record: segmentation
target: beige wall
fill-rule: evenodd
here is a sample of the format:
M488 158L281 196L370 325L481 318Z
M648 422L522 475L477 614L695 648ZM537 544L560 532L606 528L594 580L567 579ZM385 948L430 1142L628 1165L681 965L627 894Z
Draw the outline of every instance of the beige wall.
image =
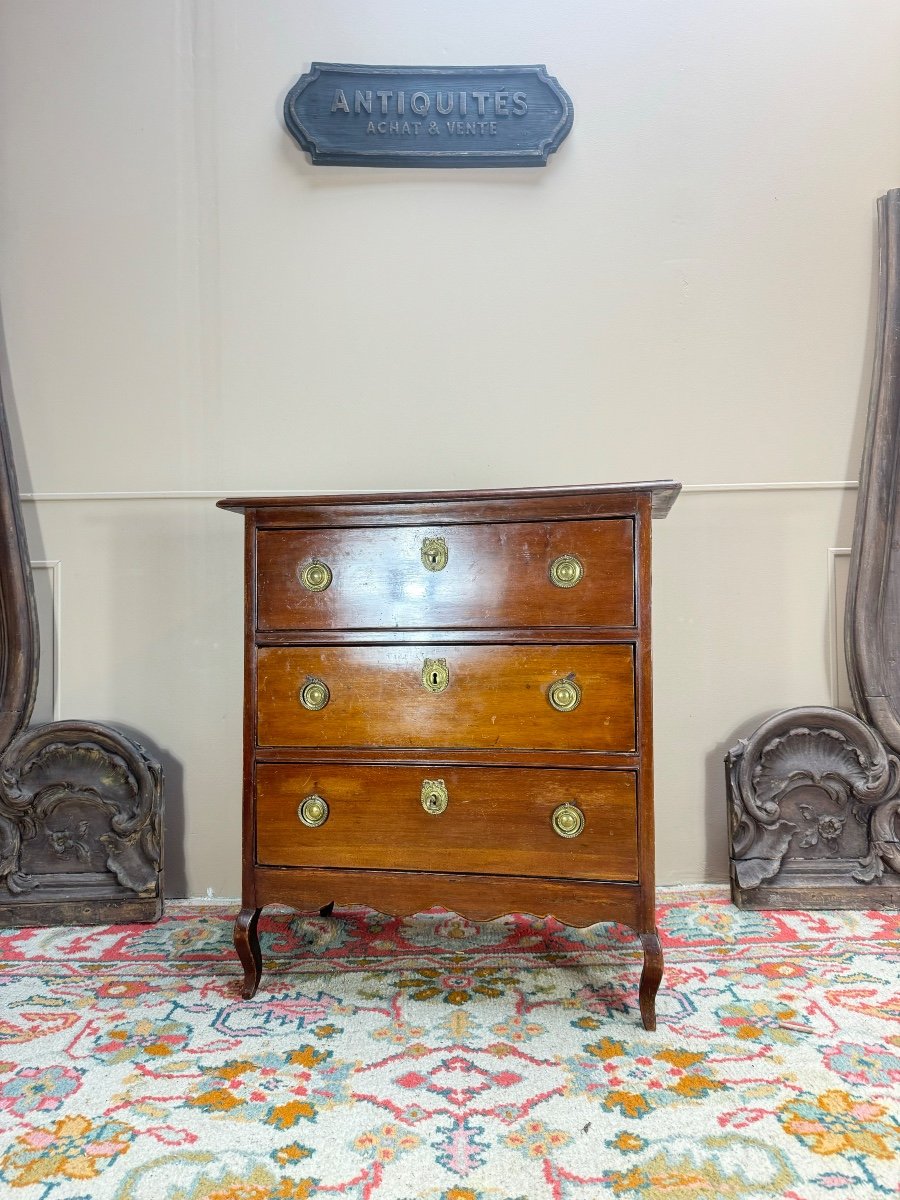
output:
M12 383L10 409L34 560L53 564L38 571L47 636L43 712L119 723L140 734L166 761L171 894L238 892L240 763L240 520L214 509L214 497L237 492L557 484L674 476L690 485L666 522L655 526L658 855L660 881L726 878L722 752L774 709L844 699L834 645L842 574L852 523L856 478L872 352L874 199L898 180L900 7L892 0L658 0L460 1L453 6L398 0L340 5L286 0L3 0L0 4L0 284ZM574 98L572 134L545 171L403 171L312 168L281 127L282 96L312 59L379 63L545 62Z

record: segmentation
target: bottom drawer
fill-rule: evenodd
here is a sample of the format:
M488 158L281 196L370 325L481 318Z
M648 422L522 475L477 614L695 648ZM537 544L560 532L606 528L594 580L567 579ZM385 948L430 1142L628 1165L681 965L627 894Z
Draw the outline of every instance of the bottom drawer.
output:
M259 764L256 775L257 800L256 809L257 863L274 866L356 868L560 877L633 882L638 878L636 773L629 771L460 767L350 766L315 764ZM300 819L301 809L309 821L322 821L311 826Z

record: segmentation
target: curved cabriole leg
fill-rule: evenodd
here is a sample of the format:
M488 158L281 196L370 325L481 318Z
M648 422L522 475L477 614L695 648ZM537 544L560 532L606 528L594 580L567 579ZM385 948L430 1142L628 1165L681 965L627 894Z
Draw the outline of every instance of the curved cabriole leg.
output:
M639 934L644 953L644 962L639 985L639 1002L642 1021L645 1029L655 1032L656 1024L655 999L663 974L663 958L660 940L657 931L649 931Z
M333 913L335 902L331 901L319 909L319 915L323 917L330 917Z
M234 924L234 944L244 970L244 980L241 992L243 998L249 1000L255 995L260 981L262 969L261 952L258 938L257 929L261 908L246 907L241 910Z

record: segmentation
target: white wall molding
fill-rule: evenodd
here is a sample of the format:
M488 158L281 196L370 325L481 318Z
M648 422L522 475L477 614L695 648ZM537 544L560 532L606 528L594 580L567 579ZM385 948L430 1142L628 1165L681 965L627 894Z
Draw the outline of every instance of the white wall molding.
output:
M852 706L843 645L843 634L846 578L839 579L838 560L849 560L851 547L829 547L827 553L827 575L829 654L829 684L832 707L843 708ZM845 565L849 570L849 561Z
M177 129L179 162L176 228L179 271L176 300L179 307L181 336L179 348L184 428L181 440L181 464L183 471L198 463L198 449L213 462L222 461L223 420L217 403L221 395L222 327L219 160L220 119L217 72L216 0L174 0L177 42L176 69L181 117ZM109 498L131 499L131 492ZM160 498L184 498L163 493Z
M808 491L823 490L857 490L858 480L841 480L807 481L799 481L712 483L683 484L682 492L689 494L740 492L770 492L800 490Z
M52 627L48 639L45 625L40 628L41 649L39 669L41 676L48 666L52 677L50 683L52 714L52 721L61 720L61 695L60 682L61 642L62 564L61 560L33 560L30 564L32 571L45 570L49 571L52 600ZM49 641L49 655L45 646Z
M20 492L20 501L37 503L60 502L153 500L195 500L210 501L234 495L249 496L273 496L304 495L303 489L256 489L235 488L226 490L82 492ZM854 480L820 481L738 482L732 483L688 483L681 486L684 494L693 494L834 490L857 490L858 482ZM334 495L342 494L340 490L335 490Z

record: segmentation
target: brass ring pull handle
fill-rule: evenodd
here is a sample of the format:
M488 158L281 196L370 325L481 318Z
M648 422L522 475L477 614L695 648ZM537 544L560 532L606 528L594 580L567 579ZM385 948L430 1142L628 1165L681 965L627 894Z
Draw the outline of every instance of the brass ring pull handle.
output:
M424 810L428 813L438 815L445 811L449 802L448 789L443 779L433 780L426 780L422 782L421 793L421 803Z
M333 579L332 569L325 563L316 558L298 567L297 573L300 583L309 592L321 592L326 590L330 585Z
M555 681L550 685L547 695L549 705L559 712L568 712L577 708L581 701L582 694L580 686L575 682L574 673Z
M573 838L579 836L585 827L585 818L583 812L576 806L567 802L557 807L552 814L551 821L555 833L564 838Z
M446 659L432 659L428 658L424 660L422 671L422 681L425 688L435 694L441 693L448 687L450 680L450 674Z
M319 795L313 794L306 797L300 804L298 808L298 817L305 826L312 828L316 828L324 824L329 814L329 807L326 800Z
M576 586L582 579L584 572L584 566L580 559L570 554L564 554L553 561L549 568L549 576L552 583L557 587L566 589Z
M309 711L319 711L325 708L330 699L330 690L322 680L312 677L308 677L305 683L300 689L299 698L301 705Z
M446 540L442 537L427 537L422 540L421 551L421 560L426 569L433 572L438 572L444 569L448 563L449 552Z

